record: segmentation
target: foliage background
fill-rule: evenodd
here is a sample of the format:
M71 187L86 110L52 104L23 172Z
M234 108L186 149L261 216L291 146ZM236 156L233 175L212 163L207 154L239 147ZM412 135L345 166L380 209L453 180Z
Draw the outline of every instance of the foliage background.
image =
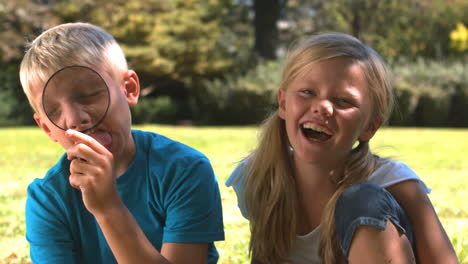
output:
M399 110L390 121L391 126L425 126L468 127L467 118L462 114L467 108L467 72L468 34L465 26L468 22L468 0L399 0L385 1L363 0L276 0L274 6L270 0L36 0L0 1L0 125L32 124L31 112L18 80L18 68L27 42L32 40L45 29L60 23L80 21L97 24L113 34L123 48L131 67L139 74L143 88L141 102L134 110L134 123L153 123L209 125L256 124L264 118L275 104L274 96L283 58L292 43L311 34L328 31L340 31L355 35L376 49L393 68L396 92L401 102Z

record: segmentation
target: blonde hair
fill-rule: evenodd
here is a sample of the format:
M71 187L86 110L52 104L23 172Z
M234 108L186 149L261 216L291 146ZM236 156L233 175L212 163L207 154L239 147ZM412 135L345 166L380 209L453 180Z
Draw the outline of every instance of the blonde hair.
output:
M245 188L247 213L250 221L251 237L249 248L253 261L257 263L267 263L271 264L289 262L289 252L295 241L297 230L298 208L298 201L291 161L290 149L284 122L275 111L262 125L258 146L251 154L249 160L249 168L246 178ZM387 121L393 106L393 96L387 69L383 61L375 51L357 39L349 35L341 33L329 33L312 36L301 43L287 56L283 70L280 89L286 90L292 81L306 71L310 65L325 60L337 57L347 57L360 66L368 84L369 97L372 103L372 118L377 118L382 124ZM351 185L366 181L369 175L379 166L380 158L371 153L367 142L359 142L358 146L351 150L344 168L344 173L334 180L338 188L325 207L321 223L320 255L325 264L336 263L337 259L342 257L336 240L334 214L336 200L343 190Z
M120 73L127 70L128 68L124 53L114 38L108 33L100 27L86 23L68 23L56 26L46 31L41 34L29 44L20 66L20 80L24 91L33 109L37 112L37 107L34 103L33 97L33 93L39 91L46 82L49 77L56 71L66 66L77 65L81 65L104 71L110 75L112 79L118 81L122 78Z

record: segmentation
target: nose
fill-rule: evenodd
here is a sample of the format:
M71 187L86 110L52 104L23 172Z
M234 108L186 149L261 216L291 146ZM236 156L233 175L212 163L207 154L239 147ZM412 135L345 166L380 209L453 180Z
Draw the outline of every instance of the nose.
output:
M61 127L64 129L73 129L78 131L82 131L90 127L91 123L91 118L89 114L79 107L70 105L62 108L62 119L63 119L62 123L65 124Z
M313 112L316 114L318 114L327 118L332 116L334 111L333 109L333 105L330 101L325 99L320 99L313 107Z

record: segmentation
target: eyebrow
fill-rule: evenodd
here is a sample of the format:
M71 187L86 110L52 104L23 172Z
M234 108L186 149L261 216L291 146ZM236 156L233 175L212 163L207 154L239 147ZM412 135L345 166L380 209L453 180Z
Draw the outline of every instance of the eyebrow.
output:
M315 80L300 78L300 76L299 76L292 80L291 84L296 83L296 84L305 85L312 87L318 87L317 82ZM301 76L303 77L306 75Z

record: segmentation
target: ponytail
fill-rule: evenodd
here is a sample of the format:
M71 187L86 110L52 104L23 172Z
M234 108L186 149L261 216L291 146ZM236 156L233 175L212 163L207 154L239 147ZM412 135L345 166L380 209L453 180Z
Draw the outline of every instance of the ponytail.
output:
M258 148L250 157L250 164L245 185L246 208L250 223L251 235L249 249L252 259L256 263L278 264L288 262L289 250L295 241L297 217L297 201L293 171L290 164L289 144L287 140L284 121L275 112L263 123Z
M324 209L324 210L321 222L322 223L320 239L320 255L324 264L332 264L337 263L340 257L343 257L336 238L335 213L335 209L336 201L344 190L352 185L367 181L368 177L376 170L379 165L380 158L370 152L368 141L361 141L357 147L351 151L349 158L346 162L343 177L339 179L334 179L337 185L337 189L328 202Z

